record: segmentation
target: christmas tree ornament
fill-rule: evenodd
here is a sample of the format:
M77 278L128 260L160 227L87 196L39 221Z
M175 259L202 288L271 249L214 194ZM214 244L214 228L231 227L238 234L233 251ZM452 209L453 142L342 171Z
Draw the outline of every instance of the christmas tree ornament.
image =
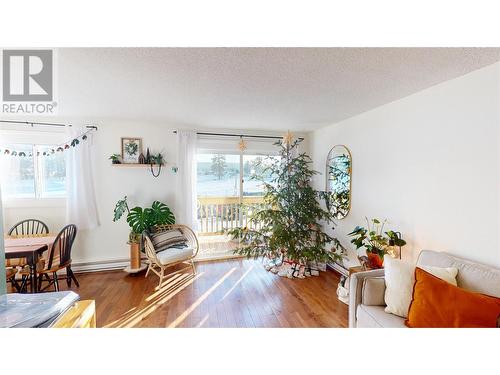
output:
M283 136L282 143L286 146L290 146L292 144L293 140L293 135L290 131L286 131L288 132Z

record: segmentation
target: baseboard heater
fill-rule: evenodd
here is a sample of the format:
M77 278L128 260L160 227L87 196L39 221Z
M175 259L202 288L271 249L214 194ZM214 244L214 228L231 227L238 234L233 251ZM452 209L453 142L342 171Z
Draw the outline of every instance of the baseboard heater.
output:
M127 258L125 259L107 260L101 261L73 263L72 266L72 271L79 273L91 272L106 271L112 270L123 269L130 263L130 259Z

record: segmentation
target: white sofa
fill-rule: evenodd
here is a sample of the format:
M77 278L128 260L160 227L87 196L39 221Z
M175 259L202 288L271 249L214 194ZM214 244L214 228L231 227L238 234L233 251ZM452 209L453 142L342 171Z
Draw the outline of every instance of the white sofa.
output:
M395 315L385 312L384 296L385 292L384 270L380 269L352 274L350 281L349 306L349 327L364 328L382 328L386 327L399 328L406 328L404 323L405 319ZM422 265L442 267L458 267L457 285L462 288L500 298L500 269L467 260L442 252L423 250L418 257L417 265Z

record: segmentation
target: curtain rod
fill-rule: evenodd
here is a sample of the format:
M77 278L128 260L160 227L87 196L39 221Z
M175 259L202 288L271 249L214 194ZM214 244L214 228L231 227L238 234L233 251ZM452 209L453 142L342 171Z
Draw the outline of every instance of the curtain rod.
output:
M236 137L243 138L241 137L250 138L269 139L273 139L280 140L284 137L272 136L252 135L240 134L236 134L218 133L200 132L196 132L197 135L221 136L232 137ZM305 139L302 137L297 138L301 141ZM174 129L173 133L177 133L176 129L175 131Z
M49 123L47 122L36 122L22 121L18 121L0 120L0 123L4 123L21 124L35 126L33 125L48 126L65 127L67 126L72 127L72 125L70 124ZM89 129L93 129L98 130L97 126L91 125L87 125L86 128Z

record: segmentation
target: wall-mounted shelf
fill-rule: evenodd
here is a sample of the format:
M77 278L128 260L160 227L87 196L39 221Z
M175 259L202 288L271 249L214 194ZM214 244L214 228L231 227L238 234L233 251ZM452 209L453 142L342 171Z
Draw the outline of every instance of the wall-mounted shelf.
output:
M127 168L150 168L151 166L151 164L136 164L128 163L130 164L123 163L121 164L110 164L114 167ZM153 164L153 167L157 167L160 165L156 164ZM161 164L162 167L166 166L164 165L166 164Z

